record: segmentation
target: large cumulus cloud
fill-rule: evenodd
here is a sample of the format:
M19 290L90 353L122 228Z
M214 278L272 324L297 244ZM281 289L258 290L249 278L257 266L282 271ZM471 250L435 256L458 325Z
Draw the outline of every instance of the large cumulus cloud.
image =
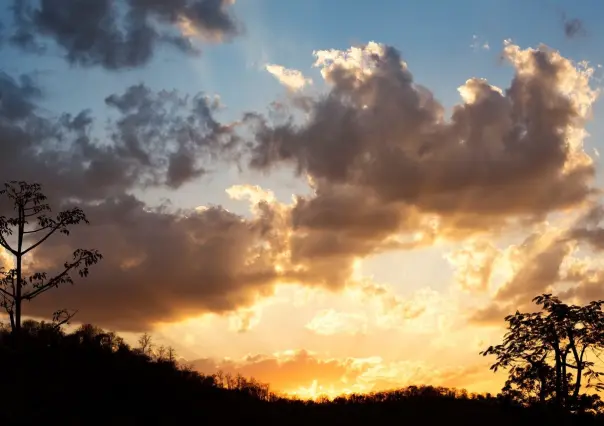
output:
M525 50L506 42L503 54L516 71L510 86L504 91L478 78L471 78L459 89L463 102L454 107L450 117L445 116L445 109L428 89L414 82L413 76L395 48L374 43L344 51L332 50L315 52L318 66L329 87L329 92L316 98L304 95L293 102L291 116L280 114L278 120L268 120L257 114L248 114L247 121L256 134L250 149L250 166L267 171L281 164L291 164L312 183L315 195L299 198L292 212L293 225L299 232L294 246L298 255L304 258L336 259L338 265L350 265L353 258L399 247L406 248L432 242L436 238L463 238L475 232L501 229L511 223L530 223L541 220L552 212L580 206L594 194L592 183L595 171L592 160L583 150L584 128L597 94L590 86L590 71L582 69L546 46ZM301 104L306 115L302 120L296 114Z
M228 10L234 0L13 0L14 19L11 40L17 46L38 52L44 51L46 47L45 40L53 40L62 50L68 63L84 66L100 66L112 70L142 66L150 60L159 44L167 44L189 54L198 52L189 39L192 32L214 40L221 40L235 35L241 30Z
M446 216L453 213L490 215L496 217L514 214L537 215L576 204L589 195L589 184L594 172L593 165L582 149L580 131L584 128L587 112L596 95L588 86L588 77L576 70L570 61L546 48L521 50L512 44L505 45L504 54L517 70L509 89L504 92L481 79L471 78L459 89L464 102L454 108L450 119L444 118L444 109L427 89L418 85L394 48L373 44L345 52L319 52L317 64L332 87L328 94L314 102L308 121L299 125L289 124L273 127L261 122L251 164L261 169L283 161L293 162L300 171L312 175L320 189L337 185L354 185L385 202L417 206L423 212Z

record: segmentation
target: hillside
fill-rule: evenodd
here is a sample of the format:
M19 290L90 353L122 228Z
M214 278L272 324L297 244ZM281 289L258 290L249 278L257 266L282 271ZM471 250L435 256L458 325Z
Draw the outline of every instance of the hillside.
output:
M218 422L230 424L295 425L320 424L333 425L414 424L518 425L529 424L601 424L603 419L592 415L567 417L537 409L520 408L501 397L471 396L454 390L430 387L415 387L367 395L355 395L317 402L286 399L268 393L266 386L240 377L226 385L211 376L205 376L177 364L170 354L151 355L140 349L129 347L120 337L91 326L83 326L74 332L67 334L48 324L28 321L24 324L26 332L20 342L15 342L7 330L0 332L0 362L4 368L0 380L3 393L0 425L173 425Z

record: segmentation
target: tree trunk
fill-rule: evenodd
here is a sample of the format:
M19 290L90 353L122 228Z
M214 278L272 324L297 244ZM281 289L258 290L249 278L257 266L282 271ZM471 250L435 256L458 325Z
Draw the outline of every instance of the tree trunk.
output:
M12 310L11 310L8 312L10 321L11 329L12 330L16 329L15 328L15 321L14 314Z
M582 369L579 365L577 371L577 376L573 393L573 402L577 402L581 386L582 373Z
M21 317L22 313L21 308L22 303L21 298L21 292L19 287L17 291L17 296L15 300L15 309L14 328L13 330L15 334L19 334L21 331Z
M22 278L21 280L22 272L22 258L20 254L17 257L17 265L15 297L14 330L14 331L18 335L21 331L22 303Z
M568 391L568 381L567 374L566 359L566 355L562 360L562 392L564 400L564 405L566 406L567 405Z
M556 393L556 399L555 397L556 404L559 408L563 407L562 379L562 374L561 355L558 350L555 351L556 373L555 381Z
M22 276L22 252L24 235L25 215L24 207L19 204L18 211L19 216L18 221L18 235L16 261L16 274L15 305L15 322L14 331L16 335L20 335L21 331L22 303L22 287L23 283Z
M583 367L583 358L585 351L586 345L584 344L580 355L579 355L576 344L574 340L574 334L572 328L569 328L568 333L571 340L571 347L575 361L577 369L575 384L573 392L573 403L577 402L581 386L582 375Z

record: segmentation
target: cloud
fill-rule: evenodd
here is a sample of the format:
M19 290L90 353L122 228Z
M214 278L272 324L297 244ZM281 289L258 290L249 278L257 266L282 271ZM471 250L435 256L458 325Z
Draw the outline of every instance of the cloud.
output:
M429 289L423 289L406 298L397 295L391 287L365 279L348 287L353 291L360 292L360 298L366 303L371 303L377 305L377 314L375 320L378 326L387 328L408 326L409 321L422 317L435 301L435 294Z
M32 113L35 108L34 102L42 96L42 89L36 84L31 76L26 74L21 75L17 81L9 75L3 72L0 75L0 117L16 120L26 117Z
M249 153L251 168L266 170L285 164L293 166L301 176L308 176L315 194L298 198L291 214L295 232L291 253L301 262L313 262L313 268L320 272L345 271L340 275L348 276L355 257L364 257L397 248L406 249L433 243L440 239L462 239L476 233L497 232L512 224L524 226L540 221L551 212L562 211L581 205L592 196L595 169L592 160L583 150L585 127L598 92L590 87L591 71L575 64L546 46L523 50L509 42L504 45L504 55L516 71L509 88L502 90L479 78L470 78L459 90L463 102L454 107L451 118L444 117L444 108L427 88L415 83L408 67L393 47L372 43L345 51L329 50L315 52L317 66L330 88L328 93L312 98L304 96L305 120L297 120L294 113L270 120L254 113L244 118L256 136ZM342 281L342 277L331 272L330 282ZM292 102L293 112L300 106Z
M104 102L108 107L116 109L120 114L111 136L115 146L145 169L144 173L139 172L135 174L144 176L145 184L164 184L172 188L177 188L183 184L206 173L205 169L198 161L205 159L211 159L213 155L233 144L236 139L231 127L222 125L214 119L213 115L220 106L219 100L202 94L193 97L181 96L175 91L162 91L155 93L142 84L129 87L122 95L113 94L107 97Z
M235 331L239 333L243 333L248 331L252 329L258 325L261 319L261 310L254 307L250 308L246 308L242 309L236 311L230 315L230 321L229 328L231 331Z
M559 296L564 299L572 302L585 304L595 300L600 300L604 298L604 265L600 259L600 254L604 248L604 229L600 226L604 216L604 207L599 204L593 204L568 231L568 239L575 242L581 248L591 249L593 254L582 259L573 259L566 271L564 279L576 284L560 292Z
M564 32L565 36L570 39L578 37L587 35L587 32L584 26L583 21L577 18L564 18L563 24Z
M288 89L293 92L298 91L302 89L306 86L312 84L312 79L304 77L304 76L300 71L286 68L280 65L271 64L267 64L265 68L271 74L283 85Z
M272 391L306 397L316 397L322 394L336 396L343 393L381 391L394 389L410 385L435 385L461 388L470 387L485 377L485 365L472 365L465 367L440 367L417 361L401 361L393 362L384 360L379 357L363 358L324 358L305 350L279 352L273 355L251 355L239 360L224 360L202 359L191 362L192 367L208 375L219 370L234 375L239 373L247 377L253 377L262 382L270 382Z
M199 53L188 38L193 34L212 40L221 40L238 34L240 29L228 9L233 0L127 0L120 2L109 0L88 1L84 0L14 0L13 6L15 27L11 36L12 43L29 51L42 52L46 50L46 39L53 40L65 54L65 58L69 63L86 67L99 66L111 70L144 66L149 61L160 44L169 45L188 54Z
M469 322L476 325L502 327L505 324L504 318L508 315L512 314L520 308L511 304L491 303L474 311L469 316Z
M211 207L204 211L181 216L147 208L144 204L130 197L124 197L84 208L92 225L75 230L68 239L57 238L49 240L35 252L36 264L57 264L69 255L71 247L95 247L105 255L101 264L84 280L72 287L61 287L28 304L25 312L29 315L48 315L55 306L78 309L78 321L90 322L106 327L132 331L143 331L155 323L176 321L207 312L226 313L254 304L259 297L270 295L280 275L275 268L275 256L270 240L273 231L268 216L246 220L219 207ZM241 328L249 328L252 318L243 316Z
M472 43L470 46L475 52L481 50L490 50L490 46L488 42L489 41L479 41L479 37L477 35L473 35L472 38Z
M502 325L505 316L516 311L534 311L535 307L531 300L538 294L553 293L570 303L572 298L579 303L586 303L597 297L596 285L602 280L604 269L591 257L593 253L580 254L579 246L594 236L586 232L585 228L581 228L579 224L591 222L598 216L593 209L587 215L581 218L568 228L548 226L531 234L520 244L510 246L499 254L498 262L504 263L507 267L507 277L494 293L490 303L470 314L469 318L472 323L491 325Z
M546 49L521 51L517 46L507 45L504 53L518 70L510 89L504 94L481 79L470 79L460 89L466 103L455 107L451 122L442 121L443 109L426 90L413 83L412 75L393 48L369 44L361 54L353 48L348 52L317 52L318 62L326 79L333 87L329 97L317 100L311 121L300 127L275 128L270 141L265 133L259 133L252 166L266 167L277 161L291 161L314 177L318 184L357 184L368 193L372 189L381 201L416 203L423 211L445 214L455 211L495 215L544 212L580 201L588 194L587 182L594 172L591 163L571 164L573 160L588 160L579 146L568 147L565 138L574 137L573 130L584 125L585 110L595 99L595 93L589 88L587 79L557 53ZM526 187L527 180L542 185L555 185L560 194L552 198L527 198L520 186ZM499 189L496 198L489 194L494 185ZM514 197L503 195L514 190ZM546 183L546 174L554 179ZM352 59L342 57L349 53Z
M560 241L558 235L544 234L533 234L520 247L514 248L511 256L513 260L514 274L513 278L497 291L496 298L503 301L513 299L526 300L546 291L560 280L563 262L572 251L572 243Z
M318 312L306 326L306 328L320 335L351 334L365 333L367 326L367 318L362 314L338 312L332 309L327 309Z
M604 249L604 231L600 226L601 221L604 219L604 207L598 204L595 204L585 213L569 231L570 237L588 244L592 248L596 250L600 250Z
M485 241L478 240L472 242L457 250L451 253L446 255L446 258L455 269L455 279L458 285L463 289L468 291L481 292L488 290L495 263L499 255L499 250L490 243Z
M205 359L192 361L191 365L196 369L207 374L220 370L226 373L235 374L239 373L247 377L253 377L260 381L270 383L273 391L290 392L296 391L299 387L311 385L313 380L319 380L327 386L342 386L346 380L359 374L362 367L353 359L338 360L334 359L322 359L305 350L298 351L286 351L272 355L250 355L240 360L217 360Z
M43 114L36 104L42 92L27 75L17 80L0 74L0 126L1 144L4 154L0 160L0 178L4 180L20 179L41 182L52 198L77 198L83 201L99 200L109 197L122 195L127 191L137 187L164 186L175 188L206 173L204 164L219 152L228 150L236 138L231 127L218 123L213 116L216 108L215 100L201 94L192 97L182 96L175 92L153 92L143 85L132 86L122 94L112 94L104 102L117 113L116 119L110 122L108 128L109 139L100 140L94 138L94 119L88 110L75 115L63 114L57 118Z
M420 384L424 385L441 386L461 389L470 387L477 382L485 379L484 369L485 365L479 364L469 365L461 367L457 366L438 367L427 363L415 361L400 361L388 363L377 364L370 368L361 375L360 381L366 383L373 391L388 390L404 386L416 385Z
M563 277L563 266L565 259L572 253L573 243L564 239L563 231L556 229L552 229L542 232L536 232L530 235L519 245L512 245L506 251L505 256L510 270L509 278L498 288L490 305L481 308L474 312L470 318L472 322L489 324L496 323L502 324L505 316L512 313L516 310L534 310L531 300L536 295L552 291L554 287Z

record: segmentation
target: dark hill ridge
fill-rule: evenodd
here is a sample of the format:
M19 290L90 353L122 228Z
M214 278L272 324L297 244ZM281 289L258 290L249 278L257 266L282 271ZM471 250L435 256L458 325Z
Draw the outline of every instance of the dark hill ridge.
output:
M602 417L559 415L545 410L518 407L501 397L478 396L443 388L415 387L366 395L354 395L321 402L291 400L269 393L266 385L239 377L229 383L230 390L213 376L205 376L174 363L171 352L152 355L143 348L131 348L117 335L86 325L68 335L49 324L26 322L24 336L16 343L7 330L0 331L0 361L3 368L0 378L1 395L0 425L172 425L222 423L237 425L371 425L404 424L440 425L447 424L481 425L589 425L604 424Z

